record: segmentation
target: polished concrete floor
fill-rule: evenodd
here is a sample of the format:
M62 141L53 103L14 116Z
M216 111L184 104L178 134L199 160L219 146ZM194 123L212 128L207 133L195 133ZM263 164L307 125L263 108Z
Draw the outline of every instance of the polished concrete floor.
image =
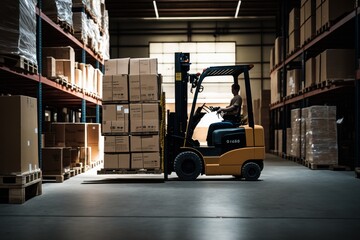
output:
M175 176L171 176L170 180L164 183L161 176L142 175L138 176L96 175L96 168L60 183L43 183L43 195L31 199L22 205L0 204L0 239L152 239L217 239L303 239L360 239L360 179L355 178L354 172L346 171L312 170L298 164L268 154L260 180L255 182L238 181L230 177L203 177L193 182L181 182L176 180Z

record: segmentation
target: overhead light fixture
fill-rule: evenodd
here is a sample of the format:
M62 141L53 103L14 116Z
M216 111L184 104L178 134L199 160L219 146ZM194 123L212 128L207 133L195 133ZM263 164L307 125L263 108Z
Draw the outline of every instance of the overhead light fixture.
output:
M156 1L154 0L153 3L154 8L156 16L156 18L160 18L159 17L157 6Z
M241 4L241 0L239 0L238 3L235 14L235 16L233 17L237 18L238 16L238 15L240 8Z

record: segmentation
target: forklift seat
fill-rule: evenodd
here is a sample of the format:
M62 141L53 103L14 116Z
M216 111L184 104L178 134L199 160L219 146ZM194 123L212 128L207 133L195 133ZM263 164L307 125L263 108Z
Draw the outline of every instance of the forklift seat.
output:
M220 146L223 142L223 137L227 135L236 136L238 136L237 139L244 139L245 135L245 129L243 128L229 128L225 129L218 129L213 132L212 137L212 141L215 147L216 146ZM243 144L245 143L240 143Z

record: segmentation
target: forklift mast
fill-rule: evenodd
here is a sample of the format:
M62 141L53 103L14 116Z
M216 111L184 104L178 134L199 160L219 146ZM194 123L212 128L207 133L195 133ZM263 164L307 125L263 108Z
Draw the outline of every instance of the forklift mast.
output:
M190 68L190 53L175 53L175 113L176 117L175 118L174 133L178 136L185 137L185 135L187 124L188 95L188 72Z
M167 112L167 130L165 142L164 170L164 176L166 180L168 175L173 171L173 162L175 158L179 152L184 143L188 117L188 105L188 85L189 77L188 72L190 68L190 53L175 53L175 112Z

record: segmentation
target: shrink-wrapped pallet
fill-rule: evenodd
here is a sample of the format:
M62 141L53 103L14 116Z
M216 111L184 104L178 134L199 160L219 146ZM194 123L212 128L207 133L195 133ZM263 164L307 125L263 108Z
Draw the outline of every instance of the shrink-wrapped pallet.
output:
M36 4L37 0L20 0L18 1L6 0L2 2L2 6L0 9L0 14L1 18L0 25L0 54L9 54L23 57L34 64L37 64L36 51Z
M320 164L333 165L338 163L337 131L336 120L336 106L312 106L308 108L308 117L305 121L306 127L306 159L309 163L316 164Z

